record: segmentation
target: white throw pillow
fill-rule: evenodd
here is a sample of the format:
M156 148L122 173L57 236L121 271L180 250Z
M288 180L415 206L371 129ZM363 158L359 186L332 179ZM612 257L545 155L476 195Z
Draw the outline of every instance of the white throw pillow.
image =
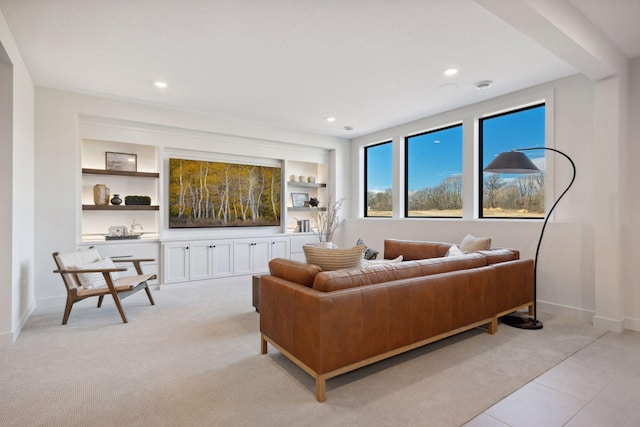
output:
M392 259L368 260L363 260L362 265L363 266L370 266L382 264L390 264L401 263L403 260L403 256L401 255L396 258Z
M312 264L319 266L323 271L327 271L350 268L356 267L360 266L363 260L363 255L367 247L364 245L356 246L352 248L345 249L335 248L320 248L309 245L304 245L303 248L305 254L306 262Z
M460 250L464 253L476 252L483 250L489 250L491 247L491 237L475 237L469 234L465 236L460 245Z
M96 273L81 273L77 274L80 285L84 288L89 289L108 286L102 273L94 272ZM87 269L106 269L117 268L110 258L104 258L104 259L80 266L76 266L75 268L80 270ZM111 272L111 277L114 282L120 277L119 272Z
M445 257L455 256L464 254L460 248L456 245L452 245L448 251L445 255Z

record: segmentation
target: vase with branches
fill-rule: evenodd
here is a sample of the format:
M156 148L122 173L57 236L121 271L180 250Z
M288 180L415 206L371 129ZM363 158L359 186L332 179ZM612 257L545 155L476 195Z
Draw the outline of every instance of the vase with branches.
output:
M332 242L334 232L337 230L344 220L339 218L339 212L345 200L344 196L334 202L329 201L325 210L315 207L310 208L311 217L315 224L314 232L318 237L320 242Z

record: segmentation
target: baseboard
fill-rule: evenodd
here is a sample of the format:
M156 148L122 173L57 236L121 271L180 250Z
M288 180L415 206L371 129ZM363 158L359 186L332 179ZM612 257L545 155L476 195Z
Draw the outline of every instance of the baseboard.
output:
M625 317L623 324L625 329L636 331L640 332L640 319L626 318Z
M624 330L624 319L612 319L594 315L593 320L593 326L601 329L605 329L610 331L619 333Z
M0 347L8 346L15 342L31 314L35 311L36 305L34 301L21 317L18 324L13 330L5 333L0 334Z
M538 301L537 304L537 310L557 315L562 317L578 319L587 322L592 323L595 313L592 311L579 308L546 302Z

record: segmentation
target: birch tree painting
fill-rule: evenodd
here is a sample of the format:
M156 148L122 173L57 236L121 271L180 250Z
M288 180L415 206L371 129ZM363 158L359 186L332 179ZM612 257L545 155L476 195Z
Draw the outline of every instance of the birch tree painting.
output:
M205 227L264 226L280 226L280 218L281 168L275 167L180 159L171 159L170 163L169 202L169 228Z

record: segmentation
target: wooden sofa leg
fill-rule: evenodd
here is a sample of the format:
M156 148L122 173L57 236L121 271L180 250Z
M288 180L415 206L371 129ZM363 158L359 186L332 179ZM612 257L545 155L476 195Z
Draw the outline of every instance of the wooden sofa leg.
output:
M528 314L530 317L534 317L534 306L535 305L531 304L528 309Z
M324 402L326 399L326 381L325 377L321 375L321 376L316 377L316 400L319 402Z
M267 354L267 347L268 343L267 342L261 334L261 354Z
M498 326L498 319L497 317L493 317L489 325L488 332L490 334L494 334L497 332Z

